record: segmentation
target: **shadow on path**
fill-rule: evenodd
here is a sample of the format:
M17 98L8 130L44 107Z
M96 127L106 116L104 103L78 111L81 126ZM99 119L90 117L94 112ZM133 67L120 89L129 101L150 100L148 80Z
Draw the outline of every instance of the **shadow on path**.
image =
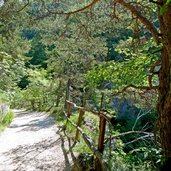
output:
M8 128L21 128L20 131L37 131L41 129L48 128L55 124L55 123L54 119L50 116L46 115L48 114L40 113L40 116L37 117L37 113L29 114L29 111L23 111L20 113L19 111L17 115L16 113L16 118L19 119L21 119L21 123L15 123L15 122L11 124L12 125ZM22 120L28 120L26 123L25 121L23 125L22 123Z
M66 135L64 131L59 131L56 133L60 136L61 144L61 149L62 149L65 160L65 167L64 171L68 171L73 170L73 166L76 161L77 157L77 154L74 154L73 150L72 152L72 149L76 144L74 141L72 145L71 146L71 141L69 137ZM70 158L72 158L72 162L71 163ZM66 146L66 142L68 146L67 148Z
M13 169L17 171L21 170L25 170L26 169L25 167L29 165L30 168L35 167L33 168L37 170L41 169L45 170L58 168L59 167L59 163L54 160L54 158L49 154L53 154L53 150L55 149L55 146L60 144L61 142L61 140L59 139L54 141L53 139L47 139L40 142L36 143L32 145L21 145L14 149L12 149L9 151L5 153L3 153L3 155L8 157L10 153L10 161L11 162L7 161L4 162L8 162L9 165L15 164L15 169ZM49 162L49 158L51 158L52 159L50 163ZM48 161L47 159L48 156ZM46 157L45 155L46 153Z
M72 170L72 166L76 159L76 157L72 150L73 145L70 139L61 132L59 132L59 129L55 122L53 118L44 113L40 113L34 112L30 113L29 111L16 111L16 117L14 121L11 125L8 130L4 131L4 133L0 138L0 146L2 147L4 146L3 150L0 149L0 171L44 171L68 171Z

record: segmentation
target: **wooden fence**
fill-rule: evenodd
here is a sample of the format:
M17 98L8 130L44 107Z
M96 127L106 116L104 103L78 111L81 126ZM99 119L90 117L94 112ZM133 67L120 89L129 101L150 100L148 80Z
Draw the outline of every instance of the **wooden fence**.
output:
M75 103L71 102L68 100L66 100L67 114L65 111L64 113L67 119L76 129L75 140L78 141L80 136L81 135L85 142L96 157L95 162L95 169L99 171L106 171L107 169L105 162L103 160L102 156L104 148L104 142L105 138L106 126L107 122L113 124L111 125L115 125L116 121L116 119L115 117L110 115L108 112L102 111L97 111L89 109L87 109L84 107L77 106ZM99 132L98 143L97 148L95 145L91 139L92 138L88 137L81 128L81 125L85 112L89 112L99 117ZM72 109L75 108L79 110L79 114L77 122L77 124L73 123L70 119L70 117L72 114Z

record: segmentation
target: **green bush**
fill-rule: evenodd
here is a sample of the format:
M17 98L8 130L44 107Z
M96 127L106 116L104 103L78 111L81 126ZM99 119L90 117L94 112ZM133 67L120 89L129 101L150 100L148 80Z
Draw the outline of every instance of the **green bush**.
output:
M47 110L53 118L54 118L58 125L64 124L63 123L63 121L66 120L64 113L64 109L63 105L59 105L58 107L54 107L50 108L48 106Z
M66 129L66 131L69 137L74 139L75 137L76 132L76 128L69 122L67 122ZM76 114L72 114L70 118L73 123L76 124L77 124L78 117L78 113L74 113Z
M0 102L5 103L3 102L7 102L7 98L5 94L1 92L0 93Z
M13 111L8 111L10 112L7 112L3 118L2 123L2 124L7 125L9 125L12 121L14 117L14 115Z
M8 112L1 117L0 120L0 131L3 131L5 128L6 127L11 123L14 117L14 115L13 111L10 111Z

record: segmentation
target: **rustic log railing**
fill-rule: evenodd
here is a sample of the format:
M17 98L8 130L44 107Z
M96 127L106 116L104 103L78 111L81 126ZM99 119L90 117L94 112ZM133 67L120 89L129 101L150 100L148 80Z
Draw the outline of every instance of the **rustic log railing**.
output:
M75 140L78 141L79 139L80 133L85 142L96 157L95 164L95 169L99 171L106 171L107 169L106 165L102 158L102 156L104 148L104 144L106 128L106 122L110 123L114 126L116 122L116 118L105 111L100 111L100 112L82 107L78 106L74 103L69 101L70 100L66 100L67 112L68 113L64 112L64 113L67 119L76 129L76 131ZM98 146L96 147L90 137L87 136L81 128L81 123L83 119L85 112L89 112L99 117L99 131ZM77 124L73 123L70 119L70 117L72 114L72 108L75 108L79 110L79 114Z

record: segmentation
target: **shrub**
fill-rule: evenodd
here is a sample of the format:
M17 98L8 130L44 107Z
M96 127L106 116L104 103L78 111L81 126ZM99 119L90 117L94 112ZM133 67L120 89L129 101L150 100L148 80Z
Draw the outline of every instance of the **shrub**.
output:
M12 121L14 117L14 115L13 111L10 111L6 113L2 120L2 124L7 125L9 125Z
M11 123L14 117L14 115L13 111L10 110L10 111L1 116L0 121L0 131L3 131L5 128L6 127Z

